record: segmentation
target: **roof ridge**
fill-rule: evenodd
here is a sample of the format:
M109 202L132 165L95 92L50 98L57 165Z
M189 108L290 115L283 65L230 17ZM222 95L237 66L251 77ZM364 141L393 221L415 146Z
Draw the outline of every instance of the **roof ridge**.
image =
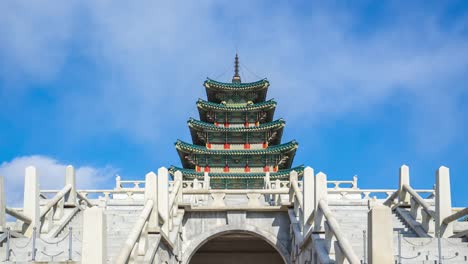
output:
M230 89L239 90L243 89L245 90L250 89L261 88L265 88L265 89L269 86L269 82L266 78L253 82L244 83L238 82L222 82L207 78L203 84L206 88L215 88Z

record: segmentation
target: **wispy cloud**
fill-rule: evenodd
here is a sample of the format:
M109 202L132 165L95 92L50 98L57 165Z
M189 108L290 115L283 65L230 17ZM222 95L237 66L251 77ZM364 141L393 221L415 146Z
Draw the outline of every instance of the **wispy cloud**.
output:
M4 15L0 17L1 54L4 58L0 73L4 81L21 73L33 79L48 80L57 76L71 54L80 56L99 73L91 87L81 87L62 94L57 107L64 110L56 117L59 123L73 118L75 130L106 130L117 131L139 142L154 144L162 137L169 136L164 132L182 129L187 114L196 115L193 103L196 97L203 96L201 83L206 75L216 76L230 65L236 46L241 55L241 62L261 76L269 77L272 83L271 96L278 98L281 104L280 113L292 121L297 120L318 125L323 119L334 119L350 112L371 113L374 106L392 99L396 95L412 97L412 101L405 110L412 119L408 128L423 149L435 137L444 139L437 145L430 148L442 149L458 137L464 127L457 98L466 91L463 85L450 85L455 82L467 84L467 80L464 74L468 68L467 17L458 17L449 24L441 22L444 14L437 8L419 11L417 6L389 6L382 18L337 5L307 5L300 7L279 3L273 6L267 1L241 1L234 7L231 2L203 1L179 3L168 1L147 1L116 4L111 1L87 2L70 2L50 1L43 5L20 2L1 4ZM244 80L255 77L244 67ZM433 132L432 137L426 137L428 129ZM437 111L430 107L437 104Z
M66 165L50 157L35 155L31 156L26 156L18 157L8 162L3 162L0 166L0 173L5 179L5 189L7 202L9 206L22 206L24 187L25 168L29 166L35 166L38 174L40 186L41 190L48 189L54 189L59 190L64 187L65 179ZM77 189L88 189L105 188L106 183L115 176L116 171L113 167L97 168L90 166L80 166L75 168Z

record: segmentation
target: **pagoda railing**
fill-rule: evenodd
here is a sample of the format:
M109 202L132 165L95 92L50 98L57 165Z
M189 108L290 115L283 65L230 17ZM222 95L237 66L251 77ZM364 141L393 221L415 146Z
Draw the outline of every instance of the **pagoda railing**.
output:
M254 149L263 149L265 148L263 143L252 144L248 144L248 146L250 147L246 148L246 144L242 143L243 144L231 144L233 143L229 144L229 149L234 150ZM212 143L214 144L210 144L210 149L217 150L221 150L225 149L225 144L216 144Z

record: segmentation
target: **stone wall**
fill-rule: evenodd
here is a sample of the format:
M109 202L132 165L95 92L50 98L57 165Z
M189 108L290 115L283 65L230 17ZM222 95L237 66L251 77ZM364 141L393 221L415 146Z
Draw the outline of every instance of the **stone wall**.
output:
M290 247L291 242L290 233L290 222L287 212L260 212L238 211L219 211L217 212L186 212L184 216L183 236L183 255L184 263L188 263L194 253L206 243L215 238L223 235L242 234L247 234L263 240L272 246L280 255L286 263L289 263Z

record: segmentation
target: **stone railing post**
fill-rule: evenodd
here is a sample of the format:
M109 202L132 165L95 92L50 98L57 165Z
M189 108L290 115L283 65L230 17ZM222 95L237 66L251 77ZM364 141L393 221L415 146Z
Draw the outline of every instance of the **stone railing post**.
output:
M453 223L446 224L442 224L444 219L452 214L451 196L450 181L449 168L442 166L436 171L436 181L435 206L436 214L435 218L436 224L435 223L436 234L441 237L445 238L449 237L453 235Z
M2 176L0 176L0 232L4 232L4 230L6 222L6 207L5 194L4 177Z
M409 167L406 165L402 165L399 170L399 203L405 205L409 205L410 201L410 196L403 187L405 184L409 186L410 184Z
M289 175L289 199L290 203L294 203L295 194L293 186L293 182L295 181L296 183L298 180L298 175L296 171L291 171ZM296 207L296 206L297 205L293 206Z
M116 186L114 187L118 190L120 190L122 188L121 183L121 176L117 175L115 180L116 182Z
M208 172L205 172L204 175L204 189L210 189L210 177ZM182 177L181 180L182 182Z
M375 205L368 213L368 238L367 236L368 244L368 264L394 264L393 247L393 227L391 211L389 207L381 205Z
M319 172L315 177L315 193L314 191L315 199L315 204L314 208L318 208L318 204L320 200L327 200L327 175L322 172Z
M177 198L176 200L178 204L182 203L183 201L183 176L182 172L178 171L177 170L174 174L174 180L175 182L179 181L180 183L180 189L178 193ZM208 189L209 187L209 177L207 172L206 175L208 178ZM206 184L206 181L205 182Z
M308 220L315 209L315 178L313 169L311 167L307 167L304 169L303 180L303 209L304 217L303 221L305 226L304 230L307 231L310 223L307 223L307 219Z
M30 225L25 225L24 235L30 237L33 232L33 228L36 227L39 231L40 225L40 212L39 201L40 197L39 188L39 181L37 173L36 168L32 166L26 167L25 173L24 196L24 214L29 217L30 217L31 221Z
M149 233L155 233L159 232L159 224L158 203L157 201L158 197L157 178L156 174L153 172L149 172L151 173L146 174L145 179L145 205L148 200L153 200L153 208L148 219L148 224L147 228Z
M264 184L264 188L267 189L271 189L271 182L270 177L270 173L269 171L265 173Z
M281 195L279 194L274 194L273 197L273 201L274 205L280 205L282 201L281 200ZM281 183L279 179L276 179L275 182L274 187L275 185L274 189L281 189Z
M158 169L157 181L157 185L158 189L157 194L158 200L157 198L159 212L163 218L164 222L164 225L162 226L162 230L167 236L168 234L169 228L169 198L168 183L169 185L168 176L168 170L164 167L162 167Z
M315 190L314 194L315 196L314 202L315 204L314 209L318 209L318 205L320 200L328 201L327 200L327 196L328 192L327 185L327 175L322 172L319 172L315 177ZM323 213L319 211L321 210L316 210L315 212L314 219L314 231L318 231L319 232L324 231L324 226L323 224L324 220Z
M355 174L355 176L353 176L352 187L352 189L358 189L358 178Z
M106 232L107 232L106 225L106 217L104 213L104 209L96 207L94 207L84 210L82 246L81 259L81 263L86 264L101 264L107 262L107 252L106 241L107 237Z
M76 206L77 201L76 184L76 179L75 170L73 166L69 165L66 168L65 185L70 184L72 187L69 192L65 197L65 206L68 207L72 207Z

